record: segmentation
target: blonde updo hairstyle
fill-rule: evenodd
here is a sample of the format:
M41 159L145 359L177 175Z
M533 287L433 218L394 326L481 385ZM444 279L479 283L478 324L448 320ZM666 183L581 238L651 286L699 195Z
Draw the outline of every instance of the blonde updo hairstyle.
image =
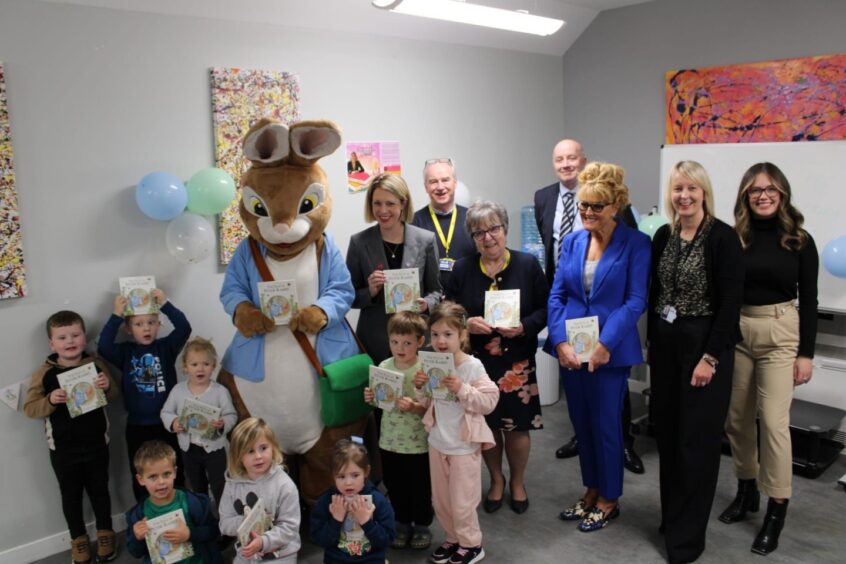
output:
M629 189L623 181L625 172L623 168L614 164L596 161L589 163L578 176L580 187L577 194L577 200L592 203L605 203L616 207L618 215L629 203Z

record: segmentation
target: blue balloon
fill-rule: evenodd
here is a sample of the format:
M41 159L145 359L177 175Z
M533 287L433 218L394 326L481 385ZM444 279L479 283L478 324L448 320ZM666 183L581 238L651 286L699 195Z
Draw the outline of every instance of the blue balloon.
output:
M184 211L188 201L188 194L184 183L174 174L159 171L150 173L144 176L136 187L136 202L143 213L153 219L166 221L175 218Z
M822 261L825 268L833 275L840 278L846 278L846 234L829 242L825 246L822 253Z

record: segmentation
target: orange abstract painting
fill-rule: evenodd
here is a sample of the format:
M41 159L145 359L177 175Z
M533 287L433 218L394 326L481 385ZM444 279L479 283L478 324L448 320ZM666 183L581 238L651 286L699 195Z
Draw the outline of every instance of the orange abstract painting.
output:
M846 139L846 54L831 55L697 69L667 71L665 84L666 118L665 144L807 141Z

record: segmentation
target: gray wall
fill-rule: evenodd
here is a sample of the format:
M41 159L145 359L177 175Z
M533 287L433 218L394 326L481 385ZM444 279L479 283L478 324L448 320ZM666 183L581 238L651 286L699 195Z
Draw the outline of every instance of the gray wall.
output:
M675 69L715 66L846 52L846 2L833 0L656 0L648 3L601 13L564 56L564 117L566 134L582 141L590 158L608 160L624 166L635 204L643 213L658 202L660 147L664 140L664 72Z
M453 156L472 196L497 199L513 211L512 244L519 233L519 207L531 201L532 190L550 181L549 150L562 131L563 68L559 57L250 24L59 5L20 0L0 1L0 59L5 65L29 292L26 298L0 302L4 336L0 341L0 387L26 379L48 352L42 323L51 312L65 308L76 309L88 320L90 345L110 312L118 276L152 273L176 304L186 312L197 334L212 337L221 353L234 332L217 299L223 275L213 259L188 267L175 262L164 249L165 223L146 219L134 204L133 185L148 171L169 170L185 178L214 162L208 68L218 66L287 70L301 76L301 116L333 118L344 130L346 140L400 140L404 166L418 207L425 202L420 173L425 158ZM66 530L41 423L0 405L2 468L0 530L0 561L25 561L24 553L3 552ZM346 195L344 158L340 153L322 160L334 192L335 212L330 227L345 252L350 234L363 229L363 194ZM113 420L112 469L113 513L121 513L130 506L129 480L123 435L124 415L121 405L108 408Z

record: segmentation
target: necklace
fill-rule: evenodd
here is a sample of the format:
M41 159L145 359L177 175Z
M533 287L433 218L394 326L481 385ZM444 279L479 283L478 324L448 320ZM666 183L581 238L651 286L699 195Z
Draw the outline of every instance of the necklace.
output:
M398 243L393 246L393 249L389 243L383 240L383 244L386 250L390 253L391 257L391 258L395 259L399 248L402 244L403 243Z

